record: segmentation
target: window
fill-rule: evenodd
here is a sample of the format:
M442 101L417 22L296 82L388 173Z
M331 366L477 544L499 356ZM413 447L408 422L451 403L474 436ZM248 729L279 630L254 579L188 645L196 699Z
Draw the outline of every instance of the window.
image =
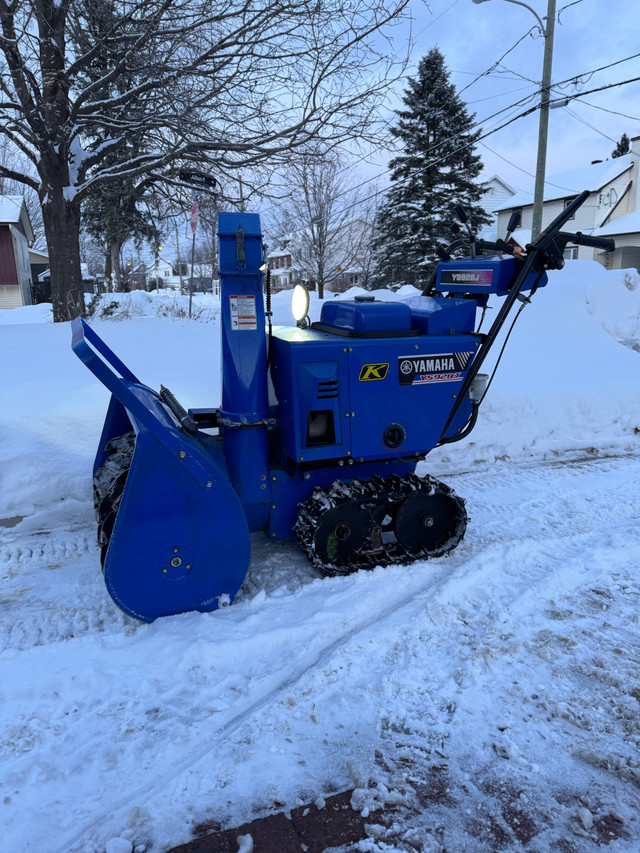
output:
M578 246L567 246L564 251L563 256L565 260L573 260L578 259Z
M565 199L564 202L564 207L565 209L575 200L573 199ZM575 213L568 219L575 219Z
M353 286L359 284L359 278L360 278L359 274L350 274L349 277L349 284Z

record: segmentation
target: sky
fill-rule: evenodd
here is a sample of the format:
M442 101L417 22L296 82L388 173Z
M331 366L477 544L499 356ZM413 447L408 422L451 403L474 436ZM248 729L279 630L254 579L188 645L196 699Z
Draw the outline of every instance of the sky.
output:
M581 93L640 77L640 55L602 71L596 70L639 53L638 36L640 30L637 5L620 0L557 0L552 73L552 97L573 99L568 106L550 111L547 159L547 176L609 157L624 132L630 137L640 135L640 81L578 97ZM415 75L420 58L436 45L443 52L452 82L486 134L535 104L542 73L544 43L531 10L506 0L487 0L478 5L470 0L412 0L411 11L413 19L411 61L407 76ZM525 189L533 183L538 143L538 111L488 136L478 148L485 167L485 178L497 174L516 190ZM400 107L405 84L399 82L388 102L391 109ZM531 0L530 7L543 19L548 5L542 0ZM399 50L406 43L408 31L400 26L394 36Z
M521 113L538 104L544 46L533 12L509 0L487 0L479 5L470 0L410 0L411 23L401 22L387 31L398 57L410 49L410 61L405 75L392 87L386 105L389 124L395 120L394 111L401 108L407 78L416 74L419 61L435 45L443 52L451 81L487 137L477 146L484 165L484 179L497 175L516 191L533 189L537 155L539 112L514 120ZM578 97L585 92L640 77L639 23L636 5L622 0L557 0L552 73L552 97L572 99L567 107L550 110L546 177L608 158L624 132L631 138L640 134L640 80ZM381 147L356 162L353 183L362 187L363 195L378 193L386 184L389 161L396 153ZM187 210L180 234L183 257L190 257L191 238ZM166 235L164 253L170 261L176 256L174 230ZM543 19L548 8L545 0L532 0L530 6ZM267 202L259 207L265 223L269 220L269 206Z

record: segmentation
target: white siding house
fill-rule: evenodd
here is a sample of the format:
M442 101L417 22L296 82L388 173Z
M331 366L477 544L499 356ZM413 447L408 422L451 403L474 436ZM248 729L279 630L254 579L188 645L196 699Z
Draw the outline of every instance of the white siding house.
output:
M545 186L542 226L543 230L582 190L589 190L590 196L564 228L569 231L578 231L599 236L613 236L616 241L616 252L608 253L582 246L567 246L566 258L594 259L611 268L640 267L640 218L636 215L640 208L640 136L631 140L631 149L628 154L548 177ZM522 212L522 235L530 235L533 209L533 186L528 190L519 192L497 207L499 234L504 235L510 214L517 209Z
M504 230L501 234L498 230L498 209L515 195L515 190L497 175L495 175L488 180L483 182L487 189L486 193L482 196L481 203L486 211L493 214L493 220L490 224L483 227L478 233L478 237L490 241L494 241L499 237L504 237Z

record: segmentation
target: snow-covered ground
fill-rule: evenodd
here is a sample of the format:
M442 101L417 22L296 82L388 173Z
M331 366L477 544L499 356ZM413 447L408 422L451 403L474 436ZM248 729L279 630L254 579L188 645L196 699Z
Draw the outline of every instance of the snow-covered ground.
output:
M90 471L109 395L71 352L69 324L52 324L46 306L0 312L0 600L0 849L9 853L102 853L106 851L162 851L189 839L193 825L211 820L228 827L353 786L353 801L370 823L370 838L348 850L588 852L604 846L613 853L640 850L640 280L636 273L608 272L595 263L575 261L556 274L521 315L475 430L465 442L437 449L419 469L443 478L465 498L471 521L461 547L443 559L331 579L318 577L292 543L273 545L254 535L252 565L234 606L209 614L190 613L140 625L117 610L103 586L95 537ZM139 293L119 298L121 318L94 319L94 328L140 378L153 387L166 384L187 407L219 403L219 308L214 296L196 299L197 320L186 320L180 298ZM287 295L275 298L276 322L288 322ZM379 826L382 805L392 828Z

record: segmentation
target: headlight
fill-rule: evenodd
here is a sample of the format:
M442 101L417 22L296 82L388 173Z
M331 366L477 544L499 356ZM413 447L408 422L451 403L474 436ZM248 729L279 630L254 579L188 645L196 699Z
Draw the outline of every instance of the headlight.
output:
M309 294L305 287L300 285L296 285L293 290L291 308L293 316L297 323L304 321L307 316L309 308Z

